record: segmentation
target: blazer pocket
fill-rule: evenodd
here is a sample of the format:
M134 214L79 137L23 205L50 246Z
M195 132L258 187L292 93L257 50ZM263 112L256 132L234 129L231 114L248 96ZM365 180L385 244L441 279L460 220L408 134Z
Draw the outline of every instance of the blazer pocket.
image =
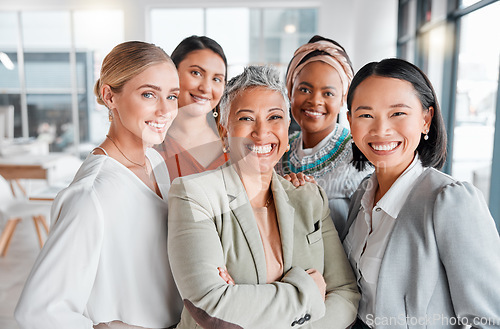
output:
M307 239L309 244L313 244L321 240L322 238L322 232L321 228L320 228L315 231L311 233L307 234Z

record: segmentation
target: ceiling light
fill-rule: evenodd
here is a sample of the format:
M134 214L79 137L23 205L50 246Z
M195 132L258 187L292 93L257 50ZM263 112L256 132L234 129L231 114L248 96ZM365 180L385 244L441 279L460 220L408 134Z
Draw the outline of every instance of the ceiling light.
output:
M0 62L9 70L13 70L15 66L7 54L3 52L0 52Z
M288 24L284 26L284 31L289 34L295 33L297 29L295 25L293 24Z

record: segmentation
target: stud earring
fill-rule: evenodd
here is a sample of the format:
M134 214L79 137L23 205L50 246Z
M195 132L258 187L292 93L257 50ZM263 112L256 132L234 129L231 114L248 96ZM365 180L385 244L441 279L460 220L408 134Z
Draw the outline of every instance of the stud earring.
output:
M212 114L214 118L217 118L218 116L218 112L217 111L213 111Z

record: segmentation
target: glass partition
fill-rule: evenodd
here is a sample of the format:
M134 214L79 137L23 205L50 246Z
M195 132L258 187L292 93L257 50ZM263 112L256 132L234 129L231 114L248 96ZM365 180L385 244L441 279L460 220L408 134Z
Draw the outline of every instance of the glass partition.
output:
M14 105L14 137L18 137L22 136L22 128L20 91L19 68L17 52L18 46L18 16L16 12L0 12L0 99L0 105Z
M456 87L456 102L453 151L452 174L456 178L473 182L485 195L486 200L489 200L490 181L496 113L496 99L497 95L500 53L500 19L500 1L489 6L475 11L461 19L461 34L458 61L458 77ZM485 38L491 41L485 43Z
M317 8L248 8L244 7L226 8L212 8L153 8L150 13L150 36L152 42L163 47L169 54L181 40L190 35L206 35L217 41L223 48L228 61L228 74L229 78L241 72L244 66L251 64L273 64L280 68L283 74L296 48L310 39L317 31L317 21L318 15Z
M76 153L83 157L98 143L100 143L108 128L107 111L97 104L93 92L93 86L98 76L102 59L115 45L123 41L123 12L118 10L94 11L42 11L0 12L0 60L6 55L13 65L12 69L0 63L0 105L15 105L14 137L27 137L31 140L49 143L49 150Z

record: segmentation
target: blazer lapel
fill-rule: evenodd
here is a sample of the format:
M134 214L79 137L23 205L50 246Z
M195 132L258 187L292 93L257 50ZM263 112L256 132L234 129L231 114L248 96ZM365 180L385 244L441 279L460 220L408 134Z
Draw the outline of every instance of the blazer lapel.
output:
M294 215L295 209L290 203L288 196L276 173L274 171L271 186L275 204L279 228L282 247L284 272L286 273L291 267L293 259L294 235Z
M361 208L361 200L364 194L365 190L365 184L362 184L372 175L368 175L365 179L364 178L358 188L352 196L350 203L348 217L346 223L344 227L343 232L338 232L341 242L343 242L347 235L351 226L356 218L358 213ZM356 209L356 211L353 210Z
M360 199L356 200L351 199L354 205L353 208L359 210L356 212L350 211L345 225L343 231L344 232L339 232L340 234L340 241L343 242L347 235L349 231L349 230L357 216L357 214L361 208Z
M225 184L229 202L229 206L235 219L237 220L245 237L253 257L258 276L258 283L266 283L267 279L267 268L265 255L259 230L246 192L239 176L229 160L222 168L222 173Z

